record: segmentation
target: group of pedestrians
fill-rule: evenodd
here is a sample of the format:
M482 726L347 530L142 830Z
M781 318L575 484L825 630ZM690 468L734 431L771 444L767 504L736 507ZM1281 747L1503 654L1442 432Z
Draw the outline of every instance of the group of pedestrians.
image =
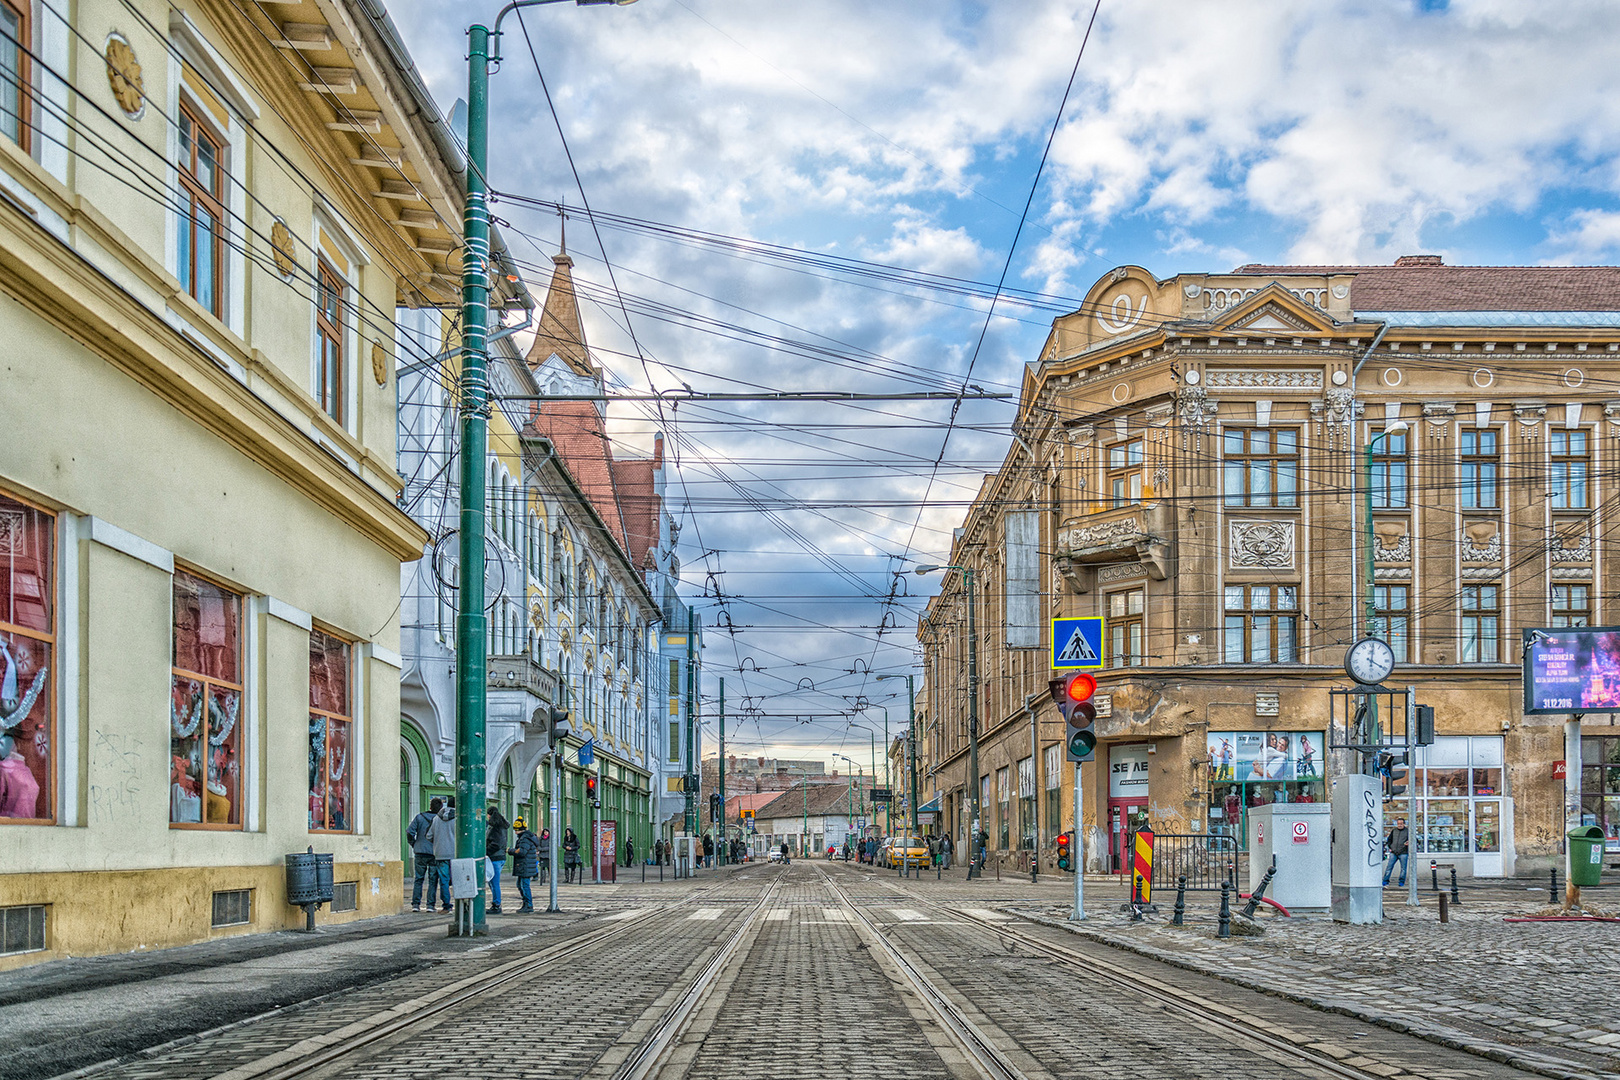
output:
M509 861L523 903L516 913L533 913L531 884L536 878L548 882L551 871L551 835L548 828L535 835L521 816L509 822L497 807L491 805L486 812L485 855L489 866L490 914L503 914L502 878ZM456 852L456 816L454 796L445 799L434 796L427 809L415 815L405 834L413 855L412 912L434 912L436 899L442 912L451 912L451 864ZM565 829L561 845L566 883L583 879L579 838L571 827Z

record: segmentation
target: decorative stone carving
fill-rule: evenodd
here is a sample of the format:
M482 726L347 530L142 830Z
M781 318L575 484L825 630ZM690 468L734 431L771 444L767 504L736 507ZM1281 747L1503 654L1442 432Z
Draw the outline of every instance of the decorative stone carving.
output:
M1502 542L1499 523L1495 521L1468 521L1463 524L1463 537L1461 545L1461 556L1464 562L1499 562L1502 557Z
M1591 565L1554 565L1551 570L1551 578L1556 581L1583 581L1592 580L1593 572Z
M1402 521L1384 520L1374 522L1374 560L1382 562L1409 562L1411 558L1411 539L1407 525Z
M1335 299L1342 300L1346 299L1349 295L1350 289L1348 285L1340 284L1332 286L1331 291L1332 295Z
M1092 550L1113 548L1125 545L1134 545L1144 534L1137 518L1125 518L1070 530L1063 538L1062 546L1070 554L1077 554Z
M278 218L272 225L270 236L270 243L274 264L278 272L285 277L290 277L298 268L296 246L292 233L285 223Z
M1440 439L1447 436L1456 414L1456 402L1429 402L1422 405L1424 418L1428 425L1429 438Z
M1229 522L1229 567L1233 569L1293 569L1295 565L1296 525L1293 521L1255 521L1233 520Z
M1520 437L1529 440L1538 438L1546 413L1546 404L1533 403L1513 407L1519 426Z
M1208 385L1212 388L1299 389L1320 389L1324 383L1321 369L1303 370L1294 369L1284 370L1210 369L1206 372Z
M373 341L371 351L371 361L372 373L377 386L381 387L386 385L388 377L387 366L387 353L381 343Z
M114 98L121 110L132 119L138 118L144 111L145 101L142 69L129 42L121 35L114 35L108 39L104 55L107 78Z
M1096 569L1096 579L1099 584L1104 584L1147 576L1148 571L1146 566L1139 562L1104 564Z
M1325 390L1323 404L1325 413L1324 419L1327 423L1346 425L1352 423L1356 409L1353 389L1335 387Z
M1177 407L1181 425L1185 429L1201 429L1215 418L1217 406L1209 401L1207 390L1201 386L1184 386L1176 391Z
M1584 520L1573 520L1555 524L1548 544L1553 563L1583 563L1591 561L1593 545L1591 533Z

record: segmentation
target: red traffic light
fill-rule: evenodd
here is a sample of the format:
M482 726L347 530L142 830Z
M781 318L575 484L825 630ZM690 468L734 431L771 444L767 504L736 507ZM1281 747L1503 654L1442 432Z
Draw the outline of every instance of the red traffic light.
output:
M1064 693L1068 701L1077 703L1089 700L1097 690L1097 682L1094 676L1086 673L1079 673L1068 676L1064 689Z
M1060 849L1067 849L1070 843L1070 837L1067 832L1060 834L1057 838L1057 844Z
M597 778L589 775L586 779L586 794L588 799L594 800L597 794L598 782Z

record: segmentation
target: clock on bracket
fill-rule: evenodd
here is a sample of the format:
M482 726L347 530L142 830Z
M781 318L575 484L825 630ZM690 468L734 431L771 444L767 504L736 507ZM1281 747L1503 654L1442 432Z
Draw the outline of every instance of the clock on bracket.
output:
M1353 643L1345 654L1344 668L1347 674L1360 685L1377 685L1391 674L1395 661L1393 651L1386 641L1374 637L1365 637Z

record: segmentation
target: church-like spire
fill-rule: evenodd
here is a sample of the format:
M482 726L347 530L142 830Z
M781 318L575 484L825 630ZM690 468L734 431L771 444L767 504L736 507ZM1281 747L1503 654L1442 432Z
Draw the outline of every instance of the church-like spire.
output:
M577 296L572 277L573 260L564 249L553 257L554 269L533 343L526 358L531 370L539 370L554 353L577 374L599 380L602 375L591 360L580 317Z

